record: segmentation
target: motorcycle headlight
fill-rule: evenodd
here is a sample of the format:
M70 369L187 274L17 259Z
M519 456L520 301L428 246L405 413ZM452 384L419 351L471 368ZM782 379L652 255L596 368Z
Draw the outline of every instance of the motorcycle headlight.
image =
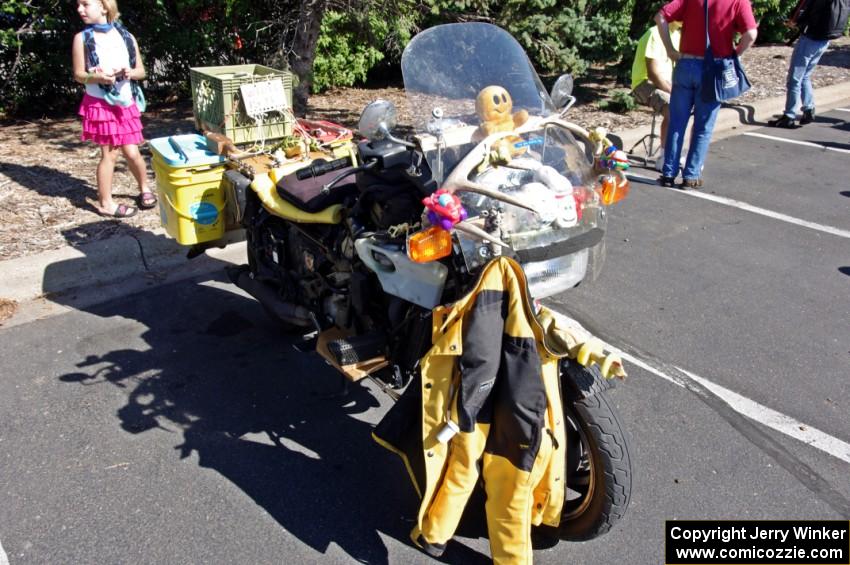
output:
M588 264L588 248L575 253L546 260L521 264L526 275L531 295L535 298L545 298L557 294L575 286L584 279Z

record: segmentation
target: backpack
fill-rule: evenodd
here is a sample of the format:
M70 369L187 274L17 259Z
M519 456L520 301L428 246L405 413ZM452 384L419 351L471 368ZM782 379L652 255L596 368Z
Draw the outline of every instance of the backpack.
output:
M803 10L799 19L799 23L804 35L817 40L825 40L836 39L844 34L850 14L850 0L812 0Z

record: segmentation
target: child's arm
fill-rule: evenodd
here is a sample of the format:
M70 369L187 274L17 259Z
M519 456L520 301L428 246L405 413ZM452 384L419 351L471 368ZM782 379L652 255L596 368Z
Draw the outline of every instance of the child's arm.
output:
M136 51L136 64L134 68L125 67L117 74L122 75L128 79L139 81L144 80L146 76L146 71L144 67L141 55L135 37L133 37L134 48Z
M103 72L100 68L86 70L85 51L83 40L83 33L78 33L74 38L72 46L72 73L75 81L84 84L111 84L115 82L114 74Z

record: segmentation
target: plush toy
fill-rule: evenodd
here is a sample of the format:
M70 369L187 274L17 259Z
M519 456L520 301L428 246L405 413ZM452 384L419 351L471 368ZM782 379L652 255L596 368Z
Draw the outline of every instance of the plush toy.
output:
M486 87L479 92L476 101L476 112L481 122L480 129L486 136L497 132L512 131L526 122L530 116L527 111L523 110L513 113L512 99L507 91L502 86L492 85Z
M603 127L595 127L588 132L588 137L594 144L593 151L593 155L600 158L604 152L611 144L607 139L607 130Z
M580 219L579 203L575 197L572 183L566 177L550 166L542 166L534 172L534 180L543 184L554 193L554 202L552 211L555 215L554 224L560 228L568 228L576 225Z
M528 120L529 114L525 109L513 113L512 100L507 90L500 86L492 85L486 87L480 91L476 99L476 113L481 121L478 132L482 138L498 132L510 132L522 125ZM518 148L514 145L522 139L517 136L509 136L495 142L490 153L480 167L485 169L488 164L508 164L512 158L525 152L525 147Z
M423 199L423 203L428 211L428 218L432 225L436 225L447 231L451 230L455 224L459 223L467 218L467 212L463 207L458 197L444 189L439 189L431 195Z
M624 152L613 145L609 145L604 151L602 156L598 160L600 166L605 169L612 170L627 170L630 166L627 155Z

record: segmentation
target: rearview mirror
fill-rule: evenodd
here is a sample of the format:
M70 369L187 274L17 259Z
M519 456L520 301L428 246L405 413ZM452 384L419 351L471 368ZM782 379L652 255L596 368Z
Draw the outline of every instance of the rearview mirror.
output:
M389 138L391 130L397 125L397 111L394 105L390 101L379 99L366 106L361 115L358 126L359 132L371 141L377 141Z
M574 81L572 75L568 73L560 76L553 85L550 96L556 109L562 109L573 100L572 93L574 85Z

